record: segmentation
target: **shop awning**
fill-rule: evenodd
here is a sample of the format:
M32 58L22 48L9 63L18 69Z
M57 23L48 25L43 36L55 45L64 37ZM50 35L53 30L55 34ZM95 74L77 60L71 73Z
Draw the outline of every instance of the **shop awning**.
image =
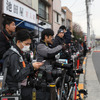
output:
M18 27L19 27L32 30L38 30L38 26L35 24L25 21L18 19L15 18L15 23L17 26Z

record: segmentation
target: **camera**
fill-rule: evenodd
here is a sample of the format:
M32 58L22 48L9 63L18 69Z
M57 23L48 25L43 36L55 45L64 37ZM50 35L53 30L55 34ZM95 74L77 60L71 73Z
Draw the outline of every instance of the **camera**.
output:
M51 69L45 69L47 70L43 69L41 69L43 70L39 69L37 75L32 79L30 84L32 85L30 86L37 88L35 89L44 88L48 86L48 84L55 82L56 78L61 76L62 74L63 73L61 68L53 68ZM50 66L51 66L51 65L50 64Z

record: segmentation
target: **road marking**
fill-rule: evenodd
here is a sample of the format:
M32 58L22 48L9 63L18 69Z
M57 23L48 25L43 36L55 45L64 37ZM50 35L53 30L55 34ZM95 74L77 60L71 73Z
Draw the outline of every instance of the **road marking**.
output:
M86 60L87 57L83 58Z
M85 74L85 70L83 70L83 74Z
M99 50L95 51L92 52L100 52Z
M83 60L83 64L86 64L85 60L84 62Z
M80 83L78 85L79 90L82 89L84 89L84 84ZM81 93L82 99L84 97L83 93L82 95ZM78 91L77 94L79 94ZM77 99L79 98L78 96Z

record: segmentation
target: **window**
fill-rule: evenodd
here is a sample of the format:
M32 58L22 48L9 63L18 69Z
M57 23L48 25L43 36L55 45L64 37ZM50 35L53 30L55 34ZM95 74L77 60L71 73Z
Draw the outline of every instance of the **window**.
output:
M55 19L57 20L54 20L58 23L60 23L59 16L60 18L60 16L57 12L56 14L56 18Z
M57 22L59 22L59 14L57 12Z
M46 19L46 7L44 3L40 1L39 2L39 16L40 16L45 19Z

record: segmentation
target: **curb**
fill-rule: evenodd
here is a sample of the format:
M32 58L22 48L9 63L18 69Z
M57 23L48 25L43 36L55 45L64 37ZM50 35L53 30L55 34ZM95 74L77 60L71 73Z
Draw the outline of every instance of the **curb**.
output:
M86 67L87 61L87 57L84 57L83 63L82 66L83 70L83 74L80 74L79 79L78 88L81 89L85 89L85 77ZM84 95L82 95L83 100L84 99Z
M83 61L82 67L83 69L83 74L80 74L79 79L79 83L83 83L84 85L84 81L86 69L87 57L85 57Z

